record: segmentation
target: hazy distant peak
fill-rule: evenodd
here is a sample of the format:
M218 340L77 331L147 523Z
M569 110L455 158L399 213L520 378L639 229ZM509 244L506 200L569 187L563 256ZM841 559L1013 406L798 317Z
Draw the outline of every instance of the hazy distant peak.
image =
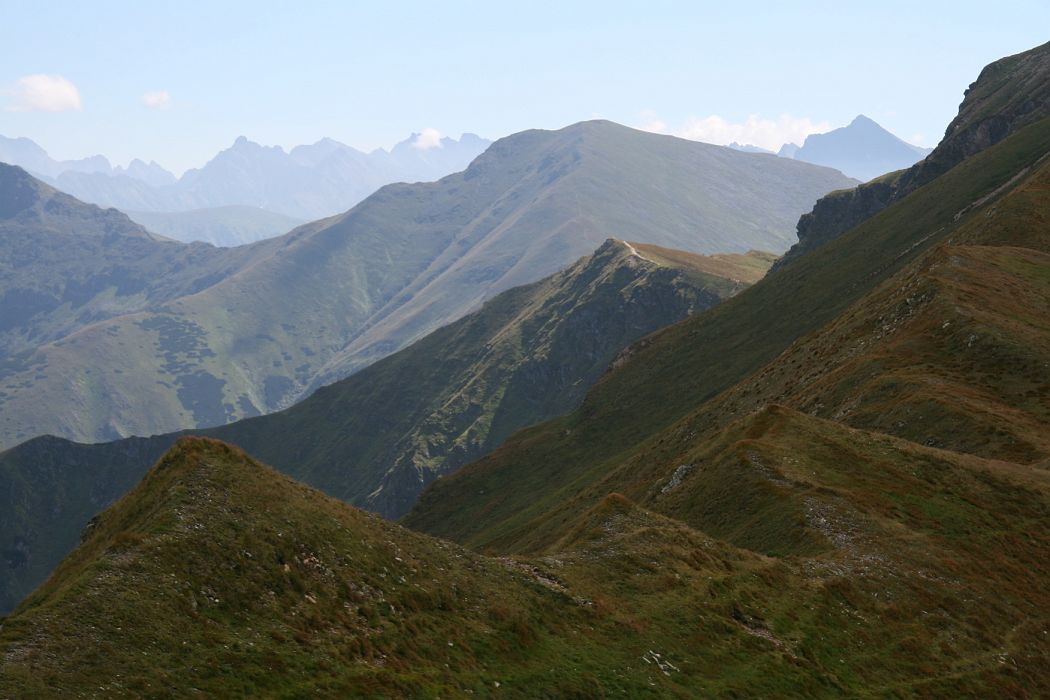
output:
M146 162L137 158L132 160L126 168L118 167L114 168L112 174L116 176L123 175L136 179L155 187L165 186L176 183L178 178L154 161Z
M774 151L751 144L741 144L734 141L729 144L728 147L734 150L749 153L774 154Z
M825 133L809 135L801 146L788 156L791 151L787 146L781 149L781 155L808 162L838 169L847 175L866 181L886 173L908 167L926 155L928 150L905 142L862 113L856 117L847 125Z

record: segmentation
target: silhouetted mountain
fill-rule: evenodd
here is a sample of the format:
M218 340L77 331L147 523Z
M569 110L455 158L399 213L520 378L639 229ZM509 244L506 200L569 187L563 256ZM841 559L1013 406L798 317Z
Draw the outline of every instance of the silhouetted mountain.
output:
M977 79L966 91L957 115L947 127L944 138L927 157L907 169L885 175L853 189L832 193L820 200L811 212L800 219L798 227L798 241L774 267L784 267L800 257L834 239L969 158L1024 128L1050 116L1050 42L1023 53L1001 59L985 67Z
M821 134L813 134L807 137L803 145L794 150L787 144L782 148L779 155L838 169L847 175L866 181L881 175L907 167L922 159L932 150L908 144L884 129L871 119L860 114L847 126Z

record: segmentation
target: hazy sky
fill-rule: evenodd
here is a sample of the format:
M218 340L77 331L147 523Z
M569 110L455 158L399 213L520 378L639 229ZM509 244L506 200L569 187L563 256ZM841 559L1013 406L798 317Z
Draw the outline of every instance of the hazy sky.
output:
M907 140L933 146L955 112L963 91L987 62L1050 41L1050 2L748 2L449 2L445 3L349 2L65 2L0 0L0 135L31 137L59 159L102 153L121 165L136 156L178 171L199 165L242 134L262 143L289 146L329 136L360 148L387 146L427 127L455 137L465 130L493 138L528 128L556 128L594 116L714 142L745 141L769 147L842 124L863 112Z

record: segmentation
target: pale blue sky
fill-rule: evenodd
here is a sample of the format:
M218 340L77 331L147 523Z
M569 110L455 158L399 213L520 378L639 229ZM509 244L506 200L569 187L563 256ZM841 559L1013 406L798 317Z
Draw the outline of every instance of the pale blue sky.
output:
M1043 0L1008 2L636 2L423 3L369 2L67 2L0 0L0 135L31 137L60 159L102 153L122 165L133 157L153 159L176 171L201 164L241 134L265 144L296 145L328 136L361 148L387 146L427 127L455 137L466 130L493 138L531 127L554 128L595 116L718 142L738 137L765 145L811 130L839 126L863 112L906 139L933 145L953 115L965 89L986 62L1050 41L1050 2ZM146 92L163 104L161 108L144 105ZM60 76L77 89L60 82L26 76Z

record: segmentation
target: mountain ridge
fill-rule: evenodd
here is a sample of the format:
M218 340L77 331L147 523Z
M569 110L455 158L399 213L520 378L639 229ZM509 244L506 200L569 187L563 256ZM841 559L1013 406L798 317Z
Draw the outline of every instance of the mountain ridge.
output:
M127 168L111 166L102 155L80 161L53 161L40 146L27 139L0 139L0 159L25 167L52 185L88 202L124 210L175 213L229 206L253 206L304 221L327 217L347 210L380 187L398 181L430 181L463 169L492 142L467 132L458 140L445 136L429 149L417 148L418 133L388 150L380 148L366 153L329 138L285 150L279 146L263 146L242 135L199 168L190 169L177 178L157 164L134 159Z
M544 466L549 489L573 479L600 481L603 471L623 466L638 444L650 444L659 436L687 442L709 429L708 410L721 421L757 407L718 410L724 396L756 394L749 384L802 343L883 286L945 240L984 220L982 212L1002 201L1002 190L1017 187L1017 172L1026 173L1050 151L1050 120L1044 120L956 167L898 205L890 207L842 237L767 276L762 282L714 309L657 334L616 371L595 386L575 413L514 436L492 455L431 486L405 522L430 533L497 550L517 546L542 530L536 522L559 523L563 518L544 511L559 502L551 493L525 508L514 498L464 505L462 494L489 490L472 482L497 478L516 494L510 478L528 479L528 468L513 466L518 459L537 470L542 465L562 465L562 472L555 479ZM801 350L792 364L782 365L785 385L813 381L801 367L814 360ZM805 303L807 284L817 284L818 270L834 270L835 286L828 283L829 273L823 273L824 308ZM768 345L766 353L737 357L731 362L714 359L730 354L732 347ZM560 458L561 449L580 454L576 441L587 443L591 462ZM678 392L672 397L660 388L668 372L677 376ZM707 376L693 382L690 366L708 360ZM742 334L729 323L748 318L757 329ZM915 301L904 297L899 313L906 317ZM597 426L616 424L615 439ZM842 340L825 346L846 350ZM485 519L477 518L477 508L486 510ZM768 400L783 401L774 393Z

